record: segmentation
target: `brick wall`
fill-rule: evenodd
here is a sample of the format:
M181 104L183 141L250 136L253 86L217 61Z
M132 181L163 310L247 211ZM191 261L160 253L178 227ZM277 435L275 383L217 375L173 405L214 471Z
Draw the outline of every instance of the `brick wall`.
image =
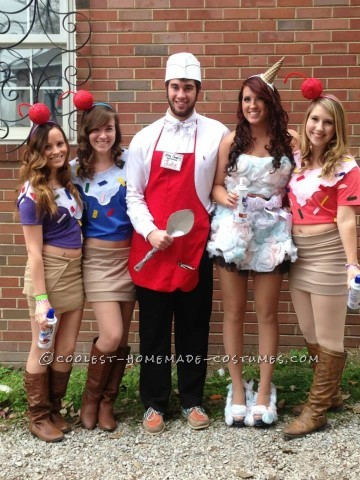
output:
M91 78L86 87L95 94L96 99L110 102L119 111L126 146L134 134L144 126L162 116L166 109L163 77L167 56L180 51L190 51L198 57L203 67L203 90L197 110L224 123L230 128L234 127L238 93L242 80L250 75L262 72L282 56L286 57L276 84L280 91L284 105L290 115L291 127L297 129L307 105L299 92L300 79L293 78L285 86L281 80L289 73L295 71L320 78L326 90L335 94L342 100L348 113L349 131L353 154L359 158L360 140L360 34L360 0L258 0L130 0L79 0L77 4L78 11L90 19L93 32L90 43L81 51L93 67ZM0 146L0 214L1 236L0 361L19 365L25 361L29 347L30 335L27 306L22 294L22 277L26 254L20 226L12 220L19 153L6 154L4 147ZM280 343L282 350L303 345L285 279L279 307ZM222 353L222 303L217 279L215 279L213 309L210 340L210 354ZM92 312L86 308L78 344L78 352L88 352L90 341L97 331ZM250 284L245 332L245 342L249 350L257 345L257 332L252 293ZM359 314L348 314L346 331L346 345L351 348L359 345L360 331ZM134 352L138 349L137 318L136 313L130 339ZM85 27L79 15L78 29L79 41L85 35ZM79 79L83 74L83 62L79 59Z

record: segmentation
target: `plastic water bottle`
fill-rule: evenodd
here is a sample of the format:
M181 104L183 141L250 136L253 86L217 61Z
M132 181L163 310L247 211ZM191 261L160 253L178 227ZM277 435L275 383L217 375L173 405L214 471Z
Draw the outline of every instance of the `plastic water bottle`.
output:
M235 187L233 191L238 194L238 203L236 208L233 213L233 221L236 223L243 223L247 222L246 202L247 198L248 190L247 186L243 183L244 178L241 178L239 184Z
M54 309L50 308L48 312L47 317L47 321L48 325L45 329L40 331L37 346L43 349L48 349L52 347L54 335L55 327L57 322L57 318L55 315Z
M348 303L347 304L349 308L355 310L360 308L360 275L356 275L354 279L351 281L350 286L348 299Z

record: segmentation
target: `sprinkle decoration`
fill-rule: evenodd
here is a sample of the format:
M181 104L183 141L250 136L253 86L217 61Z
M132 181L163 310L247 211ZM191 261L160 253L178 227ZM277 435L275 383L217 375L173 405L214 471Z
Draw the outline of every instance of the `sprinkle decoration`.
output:
M59 224L60 223L66 218L66 214L65 213L58 219L57 223Z
M325 197L320 203L321 207L322 206L326 203L329 198L328 194L326 197L325 195Z

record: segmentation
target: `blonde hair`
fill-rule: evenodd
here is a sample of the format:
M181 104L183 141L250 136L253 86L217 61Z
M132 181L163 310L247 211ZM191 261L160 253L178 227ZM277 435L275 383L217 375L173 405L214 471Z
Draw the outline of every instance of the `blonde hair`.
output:
M305 114L305 120L302 127L301 144L301 156L302 160L301 169L306 169L311 164L311 145L306 133L306 125L309 117L316 106L320 106L328 112L334 121L335 132L333 137L326 146L322 161L322 170L321 175L331 177L334 173L338 164L343 157L349 154L348 139L346 128L346 116L342 103L333 95L324 94L311 102Z

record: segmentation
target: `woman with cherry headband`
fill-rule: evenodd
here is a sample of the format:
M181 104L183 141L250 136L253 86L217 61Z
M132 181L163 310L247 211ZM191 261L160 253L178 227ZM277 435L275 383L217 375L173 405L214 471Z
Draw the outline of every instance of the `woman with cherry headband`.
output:
M302 95L311 101L306 113L301 135L301 155L289 183L289 199L293 217L293 240L298 249L298 260L290 267L289 286L294 307L310 356L318 362L313 364L314 377L306 404L295 407L294 411L299 417L284 427L283 434L286 439L301 437L325 427L327 410L342 408L343 402L339 386L346 358L344 347L344 331L347 309L348 289L351 281L360 271L357 254L356 209L360 204L360 169L349 151L344 108L339 99L331 94L323 93L322 84L318 79L311 78L304 81L301 87Z
M82 204L78 191L72 183L69 161L70 147L64 132L58 124L50 120L50 111L45 104L19 104L19 114L23 117L22 110L23 105L29 106L29 118L34 124L27 140L20 167L20 184L17 206L23 230L28 257L25 272L24 289L29 307L31 323L32 341L24 378L24 382L28 403L29 429L31 433L46 442L55 442L63 440L65 433L71 430L70 424L61 416L61 400L65 395L73 363L63 361L73 357L83 312L84 296L81 267L82 246L80 220L82 213ZM45 350L38 346L39 331L48 328L47 315L52 307L58 319L54 335L53 346Z

